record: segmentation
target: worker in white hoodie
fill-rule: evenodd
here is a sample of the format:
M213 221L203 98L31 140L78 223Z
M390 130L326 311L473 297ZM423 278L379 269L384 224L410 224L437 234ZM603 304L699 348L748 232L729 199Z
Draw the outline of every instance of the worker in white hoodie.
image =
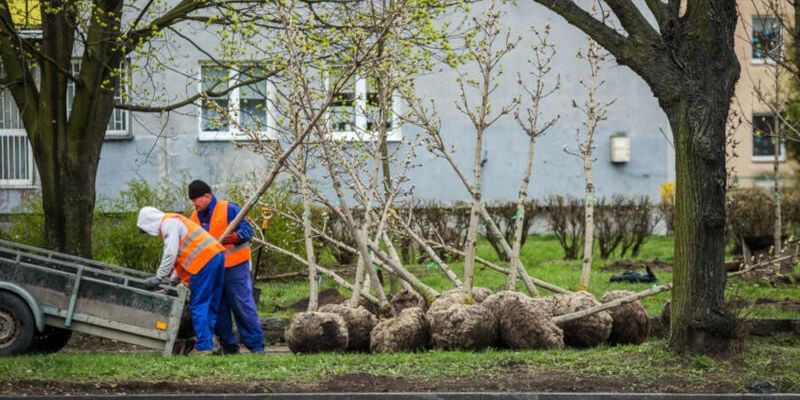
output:
M145 281L145 288L153 289L173 274L188 284L191 293L189 308L197 341L193 353L203 355L211 354L213 345L212 341L224 280L224 246L198 225L180 214L165 213L153 207L143 207L138 214L137 225L140 230L152 236L160 236L164 243L161 263L155 276Z

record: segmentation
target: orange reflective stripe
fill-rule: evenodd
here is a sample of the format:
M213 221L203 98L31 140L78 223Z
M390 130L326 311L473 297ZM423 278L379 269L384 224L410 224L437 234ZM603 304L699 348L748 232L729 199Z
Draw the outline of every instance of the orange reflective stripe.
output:
M178 218L187 228L188 232L180 241L178 256L175 265L176 273L185 281L188 279L187 274L195 275L215 256L220 252L224 251L224 247L199 225L180 214L167 213L162 221L168 218Z

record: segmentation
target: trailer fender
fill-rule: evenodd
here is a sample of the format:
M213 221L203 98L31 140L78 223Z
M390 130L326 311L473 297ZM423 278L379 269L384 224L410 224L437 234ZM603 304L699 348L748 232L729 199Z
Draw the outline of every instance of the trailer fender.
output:
M44 328L44 321L43 312L34 298L28 291L21 287L12 283L6 282L0 282L0 290L8 291L22 298L28 305L34 317L35 325L38 332L43 332Z

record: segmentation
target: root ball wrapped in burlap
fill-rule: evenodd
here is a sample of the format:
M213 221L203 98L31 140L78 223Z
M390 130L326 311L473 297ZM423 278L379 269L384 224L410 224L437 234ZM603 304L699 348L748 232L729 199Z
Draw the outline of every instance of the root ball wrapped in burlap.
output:
M480 350L495 344L497 340L497 321L493 313L479 304L464 304L464 297L463 292L451 291L444 294L431 304L426 316L430 327L433 345L438 348L449 349Z
M473 287L473 297L474 303L479 303L483 302L486 298L492 294L492 291L489 289L481 287ZM445 296L449 296L455 294L463 294L464 291L463 288L456 288L447 291L442 294L437 300Z
M452 289L441 294L428 308L428 314L435 310L436 311L445 309L454 304L465 304L465 298L463 289L459 288ZM479 304L492 294L491 290L484 288L477 287L473 289L473 304Z
M639 300L608 310L613 320L612 330L607 341L612 344L641 344L648 338L650 325L649 319L641 302ZM600 301L606 303L611 301L630 296L636 294L632 291L619 290L607 292Z
M607 340L611 332L613 320L609 312L603 311L577 320L564 323L558 326L564 331L564 341L566 345L576 347L590 347L595 346ZM582 291L569 294L558 294L542 298L550 307L551 312L554 317L590 308L601 303L590 293Z
M501 291L488 297L480 305L490 310L498 320L498 331L502 344L514 349L530 349L563 348L564 344L564 332L552 322L550 311L547 303L533 299L521 293L510 291Z
M348 344L348 335L347 324L341 316L333 313L313 312L304 312L295 314L286 330L285 337L290 350L294 353L308 353L338 351L344 351Z
M346 350L351 351L361 351L365 352L369 351L370 343L370 334L372 330L378 322L376 317L369 311L363 307L351 308L347 302L343 304L329 304L324 306L319 309L320 312L327 312L340 315L346 323L348 334L348 344Z
M414 307L419 307L423 312L427 311L428 306L424 298L419 294L412 291L405 290L392 297L390 303L392 306L395 313L399 315L403 310Z
M430 335L429 326L424 311L418 307L411 307L401 311L397 317L386 319L377 324L371 333L370 350L374 353L411 352L425 349L429 346L430 340Z

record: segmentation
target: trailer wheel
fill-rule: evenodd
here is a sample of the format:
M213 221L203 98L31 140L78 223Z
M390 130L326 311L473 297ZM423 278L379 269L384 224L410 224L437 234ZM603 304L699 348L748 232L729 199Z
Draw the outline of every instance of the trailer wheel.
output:
M72 331L67 329L49 326L46 326L43 332L35 334L28 352L33 353L42 353L44 354L57 352L65 347L72 335Z
M10 356L24 353L30 346L35 332L34 319L31 311L26 303L16 295L4 291L0 291L0 356Z

